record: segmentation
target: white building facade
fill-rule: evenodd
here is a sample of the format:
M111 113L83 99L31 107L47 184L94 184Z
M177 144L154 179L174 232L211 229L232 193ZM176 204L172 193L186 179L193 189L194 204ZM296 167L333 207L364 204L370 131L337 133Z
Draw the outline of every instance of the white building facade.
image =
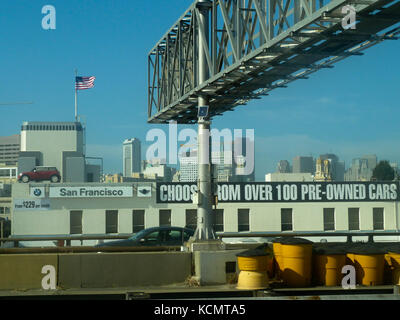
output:
M45 166L53 166L62 170L62 160L63 162L62 152L77 152L84 155L84 133L82 125L78 122L24 122L21 129L21 152L41 152L43 158L42 160Z
M213 213L214 231L219 232L324 232L334 234L335 231L399 231L399 185L395 183L355 183L351 184L321 183L261 183L223 183L218 186L218 205ZM197 206L192 203L192 197L197 188L197 184L173 183L137 183L117 184L14 184L12 192L12 236L84 234L85 235L132 234L142 229L161 225L186 226L195 227Z
M81 122L23 122L21 129L21 149L18 160L18 173L30 171L36 166L56 167L60 173L62 182L94 182L100 180L100 166L87 164L85 145L85 129Z
M133 173L141 173L141 144L140 140L136 138L126 139L123 143L123 173L124 177L131 177Z

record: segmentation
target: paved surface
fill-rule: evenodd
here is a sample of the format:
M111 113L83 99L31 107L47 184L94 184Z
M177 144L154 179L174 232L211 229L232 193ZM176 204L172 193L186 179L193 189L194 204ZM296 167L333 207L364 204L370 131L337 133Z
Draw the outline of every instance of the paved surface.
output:
M364 287L359 286L354 290L345 290L340 287L321 287L299 288L278 288L254 291L250 290L238 290L235 285L201 286L200 287L190 286L186 284L178 284L169 286L151 287L109 288L92 288L45 290L7 291L0 291L0 299L57 299L61 300L68 299L124 299L136 300L143 299L249 299L294 300L292 299L305 300L313 299L316 300L345 300L354 299L358 300L379 299L400 299L400 296L393 294L394 290L394 286L386 286Z

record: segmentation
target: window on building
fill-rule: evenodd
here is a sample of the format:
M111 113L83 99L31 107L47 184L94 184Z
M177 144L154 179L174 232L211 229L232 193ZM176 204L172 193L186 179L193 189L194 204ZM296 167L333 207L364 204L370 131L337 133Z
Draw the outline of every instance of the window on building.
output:
M218 209L214 210L214 219L213 223L214 227L214 232L223 232L224 230L224 210L222 209Z
M159 226L171 226L171 210L168 210L164 209L159 211Z
M249 231L250 230L249 225L249 209L238 209L238 232L247 231Z
M359 212L359 208L350 208L349 207L348 212L349 230L360 230Z
M186 227L191 229L196 230L197 226L197 210L195 209L187 209L186 212Z
M133 224L132 232L135 233L136 233L144 229L145 227L145 210L133 210L132 213L132 226Z
M324 208L323 211L323 215L324 231L336 230L335 229L335 209L333 208Z
M70 234L82 234L82 211L70 211Z
M94 174L92 173L87 173L87 182L94 182Z
M116 210L106 210L106 233L118 233L118 211Z
M292 208L282 208L281 211L281 230L284 231L292 231L293 229Z
M373 229L376 230L384 230L384 208L373 208Z

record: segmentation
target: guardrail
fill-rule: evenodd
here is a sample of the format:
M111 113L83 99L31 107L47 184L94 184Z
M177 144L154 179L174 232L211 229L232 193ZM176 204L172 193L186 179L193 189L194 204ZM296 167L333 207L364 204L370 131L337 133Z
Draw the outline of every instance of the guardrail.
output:
M111 252L115 253L122 252L172 252L181 251L181 246L162 246L125 247L97 247L81 246L79 247L50 247L40 248L36 247L28 248L0 248L0 254L30 254L34 253L36 254L47 253L45 254L54 253L54 254L61 253L100 253L98 252L104 253Z
M341 231L314 232L222 232L224 233L218 232L216 234L219 239L226 238L252 238L256 237L263 238L290 237L347 237L347 242L352 242L352 237L368 237L368 242L373 242L375 236L400 236L400 231Z
M347 237L347 241L351 242L353 237L368 237L368 241L373 241L374 237L381 236L400 236L400 231L329 231L325 232L313 231L305 231L303 232L217 232L216 235L219 239L228 238L265 238L288 237ZM76 235L68 236L42 236L18 237L0 238L0 243L9 242L14 242L14 247L18 247L20 241L58 241L58 247L71 247L71 241L81 241L81 246L85 240L113 240L126 239L132 236L132 234L125 234L123 235L84 235L74 236ZM165 249L169 247L161 247Z
M132 236L132 234L127 235L109 235L103 236L105 235L75 236L40 236L22 237L18 237L0 238L0 244L7 242L13 242L15 247L19 247L19 242L24 241L55 241L59 242L59 246L61 247L65 246L70 247L72 241L81 241L81 245L86 240L115 240L126 239Z

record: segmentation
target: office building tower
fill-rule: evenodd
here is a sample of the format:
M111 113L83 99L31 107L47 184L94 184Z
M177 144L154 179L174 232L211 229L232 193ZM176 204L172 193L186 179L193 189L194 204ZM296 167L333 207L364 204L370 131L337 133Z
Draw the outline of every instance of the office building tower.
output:
M360 158L353 159L351 167L346 171L345 176L345 181L370 181L372 177L374 170L377 164L377 159L376 155L367 155Z
M17 163L20 150L20 134L10 136L0 137L0 163L11 163L15 164Z
M321 158L323 164L327 159L329 161L330 173L330 174L332 181L344 181L345 167L345 166L344 162L339 161L339 157L337 155L333 154L322 154L324 155L320 155L320 160Z
M278 162L277 169L276 173L291 173L291 167L289 161L285 160L281 160Z
M198 176L198 159L197 150L195 150L190 152L186 152L180 155L179 159L180 169L180 182L197 182Z
M149 178L154 177L154 179L161 179L165 182L172 182L173 175L176 173L176 169L171 167L168 167L165 163L165 159L153 158L154 159L147 160L143 160L142 163L142 169L143 177L145 178Z
M85 145L85 135L83 125L79 122L24 122L21 129L21 150L18 160L18 172L30 171L36 166L42 166L55 167L59 170L62 182L95 182L100 180L101 170L101 166L86 164Z
M332 161L328 159L323 160L321 157L316 160L316 170L314 176L314 181L324 182L328 182L332 181Z
M133 139L128 139L123 142L123 177L131 177L133 173L140 173L142 164L141 161L141 144L140 140L136 138L131 138Z
M309 173L314 174L315 170L314 169L314 161L313 157L307 156L298 156L293 159L293 163L292 172L295 173Z
M225 144L214 144L211 151L212 177L214 181L225 182L250 182L255 180L254 159L254 141L247 138L239 138L229 144L227 149L225 149ZM186 152L180 155L179 159L180 167L180 182L195 182L198 178L198 161L197 150L193 150L192 152Z
M238 182L251 182L255 181L255 145L254 141L246 137L243 137L234 139L233 148L233 158L234 156L233 167L234 173L233 177L233 181Z
M364 155L362 158L367 160L367 165L369 169L374 170L378 163L377 158L377 156L375 155Z

